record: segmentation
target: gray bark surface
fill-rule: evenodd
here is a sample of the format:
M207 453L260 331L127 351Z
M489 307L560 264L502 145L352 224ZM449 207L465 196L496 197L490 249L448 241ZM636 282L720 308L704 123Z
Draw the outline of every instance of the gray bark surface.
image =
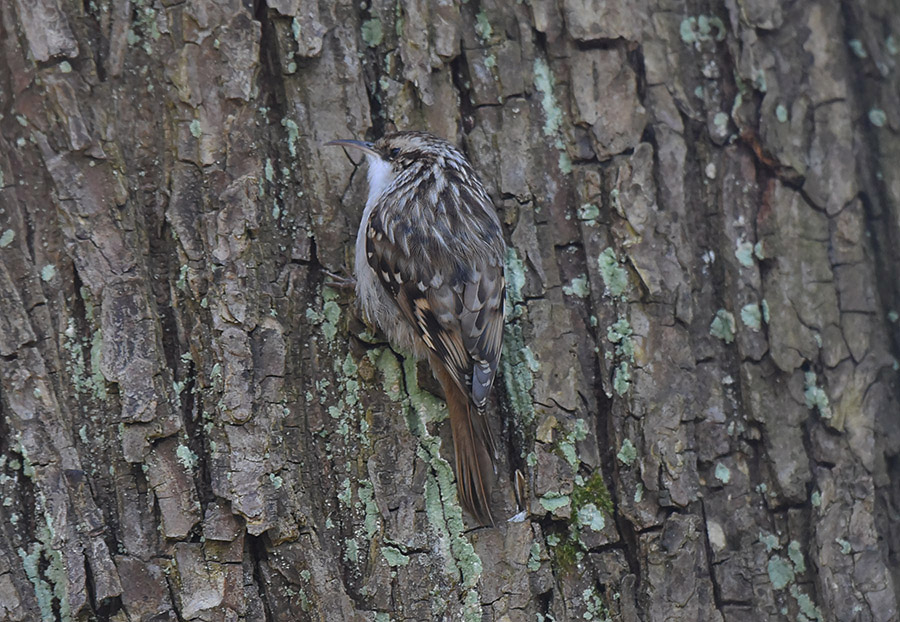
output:
M650 0L338 1L19 0L0 2L0 277L0 620L329 620L897 621L900 584L900 420L897 373L900 256L900 16L891 0L727 0L723 6ZM374 138L394 128L430 130L463 146L495 200L511 246L507 264L509 319L491 413L501 452L493 501L496 529L474 529L457 504L446 410L428 370L394 351L355 316L352 295L326 286L326 273L347 267L366 192L364 169L324 142L337 138ZM510 477L517 468L527 477L527 517L519 523Z

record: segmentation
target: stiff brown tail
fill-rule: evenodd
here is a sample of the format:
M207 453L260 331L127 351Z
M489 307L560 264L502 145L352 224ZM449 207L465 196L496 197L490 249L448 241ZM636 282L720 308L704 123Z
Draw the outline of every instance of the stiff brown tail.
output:
M490 432L484 413L478 411L442 365L438 364L434 368L438 379L444 390L448 407L456 459L456 471L458 495L463 508L483 524L494 525L489 505L493 473L493 464L490 447L492 443Z

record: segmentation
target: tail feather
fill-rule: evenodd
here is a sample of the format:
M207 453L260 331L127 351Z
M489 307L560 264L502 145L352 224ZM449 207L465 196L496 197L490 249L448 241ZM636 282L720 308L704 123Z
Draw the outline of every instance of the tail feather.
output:
M484 412L476 408L468 397L453 380L441 364L433 365L437 377L444 390L448 407L456 459L456 472L458 493L462 506L481 523L493 525L489 502L493 479L493 461L494 443Z

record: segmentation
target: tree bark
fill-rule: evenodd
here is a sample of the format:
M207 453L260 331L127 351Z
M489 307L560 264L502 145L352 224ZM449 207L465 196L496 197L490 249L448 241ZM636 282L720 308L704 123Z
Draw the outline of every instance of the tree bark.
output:
M338 1L12 0L0 3L0 213L0 620L720 620L897 620L900 583L900 419L897 378L900 253L900 17L889 0L728 0L724 6L643 0L531 0L527 2ZM356 317L352 294L327 286L326 272L346 271L366 193L364 169L324 141L337 138L374 138L393 129L427 129L462 145L495 199L509 241L506 345L491 410L501 452L492 502L496 528L476 528L457 505L445 405L427 368L401 356ZM526 513L518 522L512 482L516 468L526 475Z

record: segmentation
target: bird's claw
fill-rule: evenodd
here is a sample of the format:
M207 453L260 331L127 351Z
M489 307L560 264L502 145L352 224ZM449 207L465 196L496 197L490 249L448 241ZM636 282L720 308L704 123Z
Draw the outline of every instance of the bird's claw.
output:
M328 287L341 290L351 290L356 288L356 278L344 276L327 270L325 270L325 275L331 279L331 280L325 283Z

